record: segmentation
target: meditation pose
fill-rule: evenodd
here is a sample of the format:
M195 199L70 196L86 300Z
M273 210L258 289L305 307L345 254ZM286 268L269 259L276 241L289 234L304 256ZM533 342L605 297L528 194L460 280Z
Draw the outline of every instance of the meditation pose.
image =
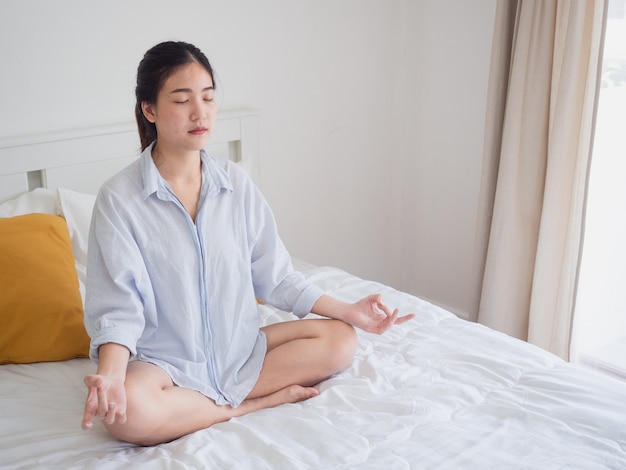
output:
M97 195L90 231L84 323L91 338L90 356L97 362L97 373L84 378L88 391L82 424L84 429L92 428L94 418L101 418L112 437L144 446L162 443L256 410L312 398L319 393L313 386L350 365L357 346L355 327L378 334L413 317L384 306L380 295L371 295L355 303L346 303L326 295L292 267L290 256L279 237L273 215L261 193L239 166L225 159L210 157L204 150L216 120L215 82L210 62L197 47L183 42L162 42L149 50L138 66L135 110L142 150L139 159L107 181ZM302 318L311 312L327 318L294 320L261 327L257 299Z

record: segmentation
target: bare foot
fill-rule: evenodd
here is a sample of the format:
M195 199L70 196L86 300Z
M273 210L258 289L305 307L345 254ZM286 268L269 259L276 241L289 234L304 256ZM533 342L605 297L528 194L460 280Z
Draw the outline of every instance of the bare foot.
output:
M299 385L292 385L280 390L269 396L275 395L284 399L283 403L294 403L306 400L315 396L319 396L319 391L312 387L303 387Z
M303 387L299 385L291 385L268 395L256 398L246 400L238 407L232 410L235 412L235 416L241 416L251 412L267 408L275 407L283 404L300 402L313 397L319 395L319 391L312 387Z

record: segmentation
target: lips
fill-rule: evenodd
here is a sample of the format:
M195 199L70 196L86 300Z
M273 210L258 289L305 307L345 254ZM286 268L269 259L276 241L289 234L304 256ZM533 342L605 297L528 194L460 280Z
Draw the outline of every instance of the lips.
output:
M190 134L195 135L201 135L207 132L207 128L203 127L198 127L189 131Z

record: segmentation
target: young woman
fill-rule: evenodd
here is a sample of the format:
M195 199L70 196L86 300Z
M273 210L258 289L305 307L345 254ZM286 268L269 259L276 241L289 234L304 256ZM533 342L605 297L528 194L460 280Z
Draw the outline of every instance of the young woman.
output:
M141 445L159 444L248 412L311 398L319 393L313 386L350 364L357 345L353 326L378 334L411 318L390 310L377 294L351 304L332 299L293 270L289 256L278 235L271 211L257 188L236 164L209 157L204 150L216 120L215 84L211 66L201 50L184 42L165 42L148 50L138 68L135 110L143 152L138 160L102 186L95 205L90 235L85 321L91 341L91 356L98 364L97 373L84 378L88 391L82 428L91 429L95 417L102 419L113 437ZM329 318L300 320L260 327L256 298L302 317L311 312Z

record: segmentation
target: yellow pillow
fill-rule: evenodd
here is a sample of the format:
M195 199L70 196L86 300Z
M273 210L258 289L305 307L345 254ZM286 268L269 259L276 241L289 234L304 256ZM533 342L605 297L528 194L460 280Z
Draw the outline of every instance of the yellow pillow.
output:
M16 217L0 219L0 364L64 360L76 357L88 357L89 339L84 327L82 304L67 223L61 216L35 213Z

